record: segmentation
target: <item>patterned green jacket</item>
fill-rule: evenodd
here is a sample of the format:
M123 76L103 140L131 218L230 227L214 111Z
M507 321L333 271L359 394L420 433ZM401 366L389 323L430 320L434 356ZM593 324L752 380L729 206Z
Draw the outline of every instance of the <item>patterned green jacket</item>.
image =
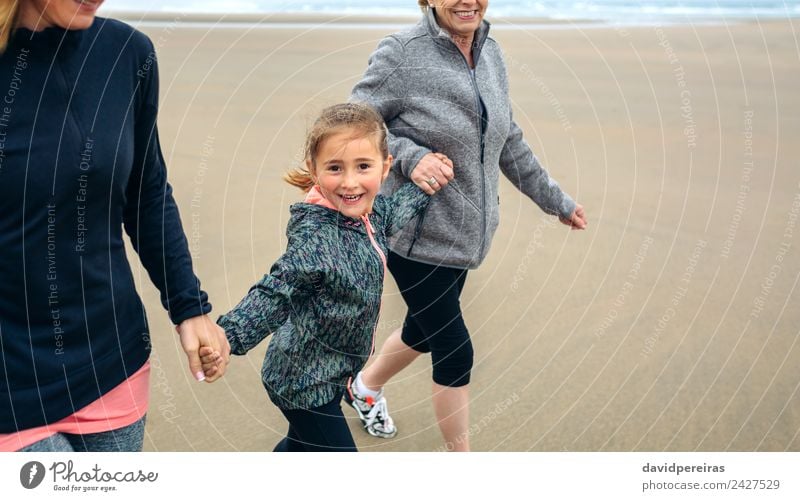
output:
M252 287L247 295L233 310L219 318L218 324L225 329L233 354L243 355L274 331L275 335L268 348L262 370L262 381L273 403L284 409L312 408L327 404L343 392L347 379L363 367L374 348L374 337L382 296L387 238L416 216L428 203L429 197L412 183L408 183L390 197L376 196L371 214L358 219L347 217L335 210L315 203L298 203L290 206L291 215L287 230L288 244L286 251L263 278Z

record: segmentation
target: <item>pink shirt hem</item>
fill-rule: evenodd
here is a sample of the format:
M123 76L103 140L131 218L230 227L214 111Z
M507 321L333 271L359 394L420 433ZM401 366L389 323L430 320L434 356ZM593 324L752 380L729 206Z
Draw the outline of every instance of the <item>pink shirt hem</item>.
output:
M104 432L124 427L136 422L146 414L149 402L149 381L150 365L148 360L138 371L102 397L71 415L55 423L8 434L0 434L0 451L5 452L16 451L58 433L77 434L88 434Z

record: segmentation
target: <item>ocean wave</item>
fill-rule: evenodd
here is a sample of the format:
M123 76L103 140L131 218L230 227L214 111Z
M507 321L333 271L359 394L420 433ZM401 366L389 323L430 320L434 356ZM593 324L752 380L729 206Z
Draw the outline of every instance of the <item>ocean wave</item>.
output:
M776 2L772 1L718 0L713 1L695 0L626 1L622 0L604 0L573 2L553 1L508 0L490 4L490 15L500 17L533 17L557 19L583 19L613 21L626 20L686 19L701 18L757 19L800 17L800 0ZM227 13L235 14L306 13L352 15L408 16L420 14L416 4L410 0L381 0L380 5L351 0L315 0L293 1L257 0L231 0L224 2L204 0L106 0L103 8L107 10L149 12Z

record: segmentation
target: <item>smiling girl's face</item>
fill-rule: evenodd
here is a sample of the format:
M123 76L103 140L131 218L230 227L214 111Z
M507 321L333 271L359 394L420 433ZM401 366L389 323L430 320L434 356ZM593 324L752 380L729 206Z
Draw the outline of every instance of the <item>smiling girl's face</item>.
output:
M368 134L352 129L344 129L331 134L322 141L313 162L308 161L308 168L324 197L336 207L343 214L349 217L357 218L372 211L372 206L381 184L387 175L392 162L392 157L384 158L379 148L374 134Z

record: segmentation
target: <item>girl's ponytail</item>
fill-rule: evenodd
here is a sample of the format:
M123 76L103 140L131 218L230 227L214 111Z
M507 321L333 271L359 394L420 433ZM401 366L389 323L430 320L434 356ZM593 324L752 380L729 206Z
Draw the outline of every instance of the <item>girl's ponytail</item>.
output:
M315 183L310 173L307 168L303 167L301 168L296 168L285 173L283 177L284 180L291 185L301 189L302 191L307 192L313 187Z

